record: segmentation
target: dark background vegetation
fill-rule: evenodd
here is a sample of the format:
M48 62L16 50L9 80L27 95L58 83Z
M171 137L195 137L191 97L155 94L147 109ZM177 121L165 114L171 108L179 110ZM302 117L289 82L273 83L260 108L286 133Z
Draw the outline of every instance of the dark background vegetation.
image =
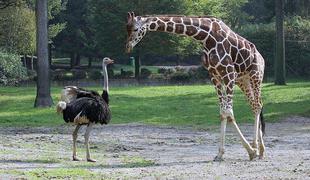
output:
M96 79L100 78L100 70L94 68L99 68L101 58L107 56L116 59L118 64L131 65L130 56L141 57L142 65L152 66L179 65L200 65L200 45L191 39L165 33L148 33L132 54L128 55L125 51L126 31L125 27L127 12L132 10L138 15L166 14L203 15L212 15L221 19L234 30L254 43L265 58L266 64L266 77L272 77L274 73L275 45L275 5L274 0L177 0L156 0L152 1L140 0L48 0L49 32L49 45L53 58L50 63L53 71L53 80L68 80L84 78ZM29 70L36 68L35 59L30 58L36 54L35 43L36 39L35 16L35 0L9 0L0 2L0 84L13 84L19 79L35 78L35 71ZM286 69L288 77L301 78L310 78L310 29L309 10L310 4L309 0L286 0L284 5L285 19L284 23L286 55ZM9 72L12 59L18 57L17 55L26 56L26 60L34 63L23 62L27 66L29 71L20 67L21 74ZM134 72L126 72L126 67L114 66L110 75L120 78L127 78L132 76ZM149 77L150 72L157 73L162 70L146 69L141 77ZM181 73L181 78L187 76ZM198 74L197 76L204 77L204 75Z

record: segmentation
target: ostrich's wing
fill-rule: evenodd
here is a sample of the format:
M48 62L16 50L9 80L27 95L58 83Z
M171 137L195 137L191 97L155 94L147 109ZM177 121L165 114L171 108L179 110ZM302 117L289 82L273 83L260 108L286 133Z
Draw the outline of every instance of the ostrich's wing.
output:
M108 106L104 101L96 99L90 98L84 97L86 98L81 98L76 100L78 101L82 101L83 99L82 111L80 115L81 116L85 116L92 122L104 124L106 124L110 121L111 117L111 113L109 108Z
M88 90L74 86L65 86L61 93L61 100L66 102L69 103L76 99L84 97L94 98L96 97L100 97L100 96L97 92L92 90Z

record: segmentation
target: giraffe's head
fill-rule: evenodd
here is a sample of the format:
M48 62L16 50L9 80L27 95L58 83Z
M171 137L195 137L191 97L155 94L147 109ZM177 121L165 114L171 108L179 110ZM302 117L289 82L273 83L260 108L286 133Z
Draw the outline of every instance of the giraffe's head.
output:
M139 43L145 35L147 31L147 29L148 19L140 16L135 16L134 12L128 12L127 21L127 31L128 35L127 37L126 50L128 54L135 46L135 45Z

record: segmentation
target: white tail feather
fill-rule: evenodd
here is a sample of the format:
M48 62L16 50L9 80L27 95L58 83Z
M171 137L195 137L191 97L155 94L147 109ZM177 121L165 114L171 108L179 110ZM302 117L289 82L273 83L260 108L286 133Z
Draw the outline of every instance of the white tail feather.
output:
M64 101L59 101L57 105L56 106L57 112L60 113L64 110L66 109L66 107L67 103Z

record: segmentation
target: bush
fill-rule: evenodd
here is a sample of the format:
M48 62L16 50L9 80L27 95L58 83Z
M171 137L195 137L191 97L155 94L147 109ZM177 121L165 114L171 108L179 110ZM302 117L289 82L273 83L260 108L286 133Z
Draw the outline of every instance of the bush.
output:
M140 77L143 78L148 78L152 73L149 69L145 68L141 68L141 72Z
M168 77L170 75L176 72L177 71L173 68L159 68L158 71L158 73L163 74L164 74L164 76Z
M165 74L167 72L167 68L160 68L156 71L160 74Z
M191 77L190 76L187 72L177 72L175 73L170 76L170 80L173 82L187 82L189 81Z
M94 80L96 80L101 79L102 75L100 70L93 70L88 73L88 78Z
M27 73L27 75L29 80L32 80L36 81L37 79L37 72L34 70L29 70L28 68ZM52 76L52 73L51 74Z
M74 80L83 79L87 78L85 77L87 76L85 71L83 70L76 69L72 69L71 72L72 72L72 76Z
M19 55L7 53L8 52L1 52L0 50L0 84L5 85L15 85L19 84L20 81L25 80L27 79L27 75L26 68L22 66L22 64Z
M109 78L113 78L114 76L114 72L112 68L107 68L107 70Z
M197 67L199 68L193 68L189 69L189 71L188 72L191 78L199 80L203 80L208 79L209 75L207 70L202 66Z
M121 71L120 77L123 78L128 78L133 77L134 74L133 71L124 71L122 68Z

